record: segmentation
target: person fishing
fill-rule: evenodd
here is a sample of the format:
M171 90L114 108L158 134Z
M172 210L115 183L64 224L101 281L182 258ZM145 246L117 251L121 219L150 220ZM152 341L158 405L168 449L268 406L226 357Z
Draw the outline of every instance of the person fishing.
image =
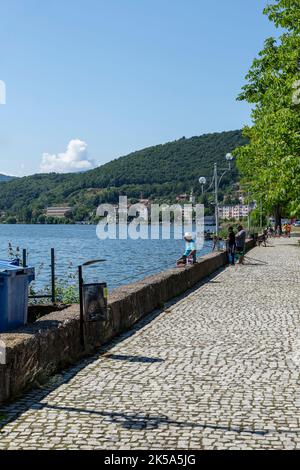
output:
M181 258L180 257L177 261L177 266L182 266L190 263L192 264L196 263L197 257L196 243L192 234L188 232L186 232L184 236L185 244L185 251Z

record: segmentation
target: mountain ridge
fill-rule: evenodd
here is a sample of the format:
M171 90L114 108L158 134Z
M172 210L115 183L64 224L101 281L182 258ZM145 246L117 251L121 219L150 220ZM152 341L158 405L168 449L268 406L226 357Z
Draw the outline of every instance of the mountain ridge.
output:
M74 208L73 215L74 220L86 220L99 204L104 202L117 203L119 195L127 195L132 202L138 201L141 196L159 202L174 202L178 194L188 192L193 188L196 196L201 196L201 189L198 180L200 176L211 176L214 162L218 163L221 168L226 164L225 157L226 153L231 152L237 147L247 143L240 130L216 133L206 134L189 138L183 137L177 140L139 150L113 160L96 168L83 173L70 174L37 174L17 179L0 186L0 210L11 216L16 216L18 221L35 220L44 213L48 206L67 204ZM233 170L222 179L220 192L236 182L238 175L234 163Z
M12 180L16 178L16 177L8 175L7 175L0 173L0 183L3 182L11 181Z

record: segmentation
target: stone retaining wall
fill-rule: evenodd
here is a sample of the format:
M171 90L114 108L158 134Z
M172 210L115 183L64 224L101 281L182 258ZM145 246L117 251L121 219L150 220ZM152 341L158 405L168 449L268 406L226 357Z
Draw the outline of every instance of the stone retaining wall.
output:
M54 312L42 317L34 323L10 333L0 335L0 346L2 341L6 347L6 365L0 365L0 404L14 397L35 383L43 382L52 374L70 365L82 357L95 351L102 345L121 333L129 329L140 319L154 310L163 307L164 303L182 294L207 276L227 264L227 253L212 253L201 258L197 264L183 268L174 268L146 278L131 285L124 286L114 290L109 296L109 320L105 322L89 323L85 325L85 331L86 349L82 350L79 339L79 310L78 305L73 305L62 311ZM247 245L248 250L253 247L253 242L248 240Z

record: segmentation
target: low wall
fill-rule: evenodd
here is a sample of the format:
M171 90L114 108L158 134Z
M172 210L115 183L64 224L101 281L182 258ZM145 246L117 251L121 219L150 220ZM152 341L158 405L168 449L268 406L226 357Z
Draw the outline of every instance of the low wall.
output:
M79 339L79 310L78 305L73 305L61 311L51 313L39 319L34 323L10 333L0 334L0 347L4 342L6 351L6 365L0 365L0 404L21 393L36 382L43 382L52 374L74 363L82 357L95 351L102 345L121 333L129 329L140 319L154 310L163 307L164 303L182 294L210 274L227 264L227 253L212 253L199 259L197 264L183 268L170 269L159 274L148 277L131 285L127 285L114 290L109 296L109 319L105 322L85 323L85 334L86 346L84 351L81 346ZM248 250L253 247L253 242L248 240L247 245Z

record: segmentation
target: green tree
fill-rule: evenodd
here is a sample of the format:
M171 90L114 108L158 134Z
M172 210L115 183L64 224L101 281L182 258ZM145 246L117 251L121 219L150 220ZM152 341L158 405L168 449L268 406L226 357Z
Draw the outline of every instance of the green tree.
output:
M17 221L15 217L9 217L6 219L6 223L9 224L17 224Z
M277 0L272 4L265 8L264 12L277 27L286 28L284 32L277 41L273 38L268 38L265 42L264 49L259 53L259 57L255 59L247 76L247 83L238 99L243 100L255 105L252 114L253 126L244 128L244 135L250 139L249 144L236 150L238 166L244 179L251 187L251 192L255 194L258 200L262 200L265 211L274 214L276 221L276 225L281 225L281 219L283 215L297 217L300 213L300 131L300 101L297 96L300 74L300 0Z
M38 217L38 218L37 220L39 224L45 224L46 222L46 216L42 214Z

